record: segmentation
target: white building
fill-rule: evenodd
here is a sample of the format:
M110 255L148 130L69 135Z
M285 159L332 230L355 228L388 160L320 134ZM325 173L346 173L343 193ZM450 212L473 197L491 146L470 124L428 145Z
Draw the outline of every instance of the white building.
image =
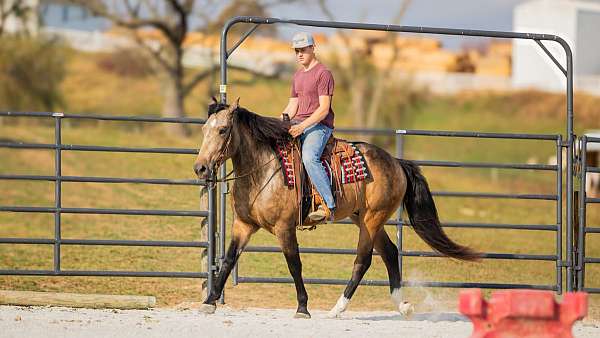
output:
M520 32L541 33L558 35L567 41L571 47L574 57L574 75L575 89L600 94L600 0L534 0L517 5L514 10L513 21L513 31ZM518 88L529 87L554 91L564 91L566 87L565 77L552 61L533 40L515 40L513 51L513 85ZM557 43L547 41L543 43L561 64L566 68L566 57L562 47Z

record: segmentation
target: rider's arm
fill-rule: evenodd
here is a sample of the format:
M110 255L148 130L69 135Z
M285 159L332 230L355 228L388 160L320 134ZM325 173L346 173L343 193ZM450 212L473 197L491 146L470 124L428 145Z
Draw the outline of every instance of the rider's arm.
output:
M301 124L305 129L317 124L324 119L325 119L329 112L331 104L331 96L327 95L319 96L319 106L308 118L304 120Z
M291 120L292 119L293 119L297 112L298 108L298 97L290 97L289 101L282 113L281 115L282 117L284 113L287 113Z

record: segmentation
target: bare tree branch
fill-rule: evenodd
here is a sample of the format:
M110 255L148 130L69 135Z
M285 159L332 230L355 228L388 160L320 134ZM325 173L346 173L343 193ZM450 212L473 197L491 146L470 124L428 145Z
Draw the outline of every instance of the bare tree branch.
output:
M115 13L110 11L108 7L103 2L98 0L94 1L82 0L70 0L71 3L77 4L89 10L94 15L105 17L117 25L132 29L136 29L146 27L152 27L162 32L167 38L167 39L173 43L177 43L177 37L172 28L158 18L154 17L149 19L142 18L134 12L127 12L130 16L127 20Z
M349 64L342 73L342 78L348 89L352 93L351 108L354 111L355 123L362 124L373 127L377 121L379 110L385 96L387 87L390 81L392 73L388 70L398 58L399 48L396 42L397 33L393 32L387 32L384 42L391 47L392 52L386 64L375 68L375 72L372 71L370 67L365 68L364 62L365 54L351 52L348 56L348 60ZM392 24L399 24L411 4L411 0L404 0L401 4L393 19ZM331 21L335 21L336 19L333 13L327 5L326 0L318 0L318 6L326 17ZM351 40L349 34L340 30L337 34L342 39L344 46L351 46Z
M171 65L167 59L165 59L162 53L163 47L159 45L159 49L157 51L145 41L142 38L137 31L133 31L133 36L136 41L137 45L145 50L152 55L155 60L167 73L172 73L176 71Z
M183 91L183 95L186 96L191 92L196 85L200 83L211 75L220 70L220 64L214 64L207 68L202 70L195 74L192 78L184 87ZM227 65L228 69L232 70L236 70L243 71L257 77L266 78L266 79L275 78L276 76L272 76L261 73L248 68L241 67L233 65Z
M160 13L158 9L155 5L156 2L155 2L148 0L141 0L140 3L140 4L144 4L145 6L148 10L150 14L154 17L159 17L160 15Z
M378 116L377 112L379 111L383 97L385 86L389 83L392 72L386 71L396 62L399 52L399 48L396 42L397 33L393 32L388 32L386 38L386 43L392 47L392 55L388 60L387 64L378 72L372 97L367 112L367 126L372 127L375 125ZM411 0L404 0L394 18L392 24L398 25L404 16L411 3Z
M131 13L132 16L138 17L141 8L142 2L138 2L134 5L131 4L130 0L125 0L125 6L128 12Z

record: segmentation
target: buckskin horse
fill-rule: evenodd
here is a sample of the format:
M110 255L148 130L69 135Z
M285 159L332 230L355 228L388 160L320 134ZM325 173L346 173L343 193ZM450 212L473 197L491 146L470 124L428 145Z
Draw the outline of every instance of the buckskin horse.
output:
M232 105L218 103L214 98L208 109L209 117L203 127L203 141L193 168L199 178L206 178L228 159L232 159L234 182L231 193L233 213L232 237L224 260L213 287L200 309L203 313L213 313L228 276L253 234L262 228L276 236L286 260L296 288L298 305L295 318L311 318L307 308L308 298L302 276L302 266L295 229L299 223L299 205L296 192L285 185L280 163L277 159L274 147L277 142L291 141L288 131L291 123L274 118L261 116L239 106L239 99ZM364 156L371 175L370 180L361 182L360 190L347 185L343 188L344 199L337 201L335 220L350 218L359 228L359 238L356 257L350 281L329 315L336 318L346 309L350 300L371 263L374 247L380 255L387 268L392 301L401 313L407 310L407 303L401 300L399 267L397 263L398 251L384 229L384 224L403 202L414 232L434 250L446 256L461 260L477 260L480 255L471 249L453 242L445 233L440 225L436 208L427 183L416 164L407 160L394 158L383 149L369 143L357 143L357 147Z

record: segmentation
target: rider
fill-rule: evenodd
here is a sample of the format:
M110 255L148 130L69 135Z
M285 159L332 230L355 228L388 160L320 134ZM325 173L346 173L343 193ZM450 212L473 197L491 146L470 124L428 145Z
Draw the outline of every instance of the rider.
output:
M302 157L305 168L313 184L327 205L327 210L320 205L317 210L311 212L308 216L311 220L318 221L328 218L332 220L335 209L335 203L332 192L329 178L321 162L320 158L328 140L332 134L334 126L334 113L331 107L331 103L334 89L334 81L331 71L318 61L315 55L315 46L314 39L309 33L301 32L294 35L292 41L292 46L295 50L297 62L302 66L293 76L291 88L291 96L287 105L282 114L288 114L293 124L289 131L294 138L300 136L302 144Z

